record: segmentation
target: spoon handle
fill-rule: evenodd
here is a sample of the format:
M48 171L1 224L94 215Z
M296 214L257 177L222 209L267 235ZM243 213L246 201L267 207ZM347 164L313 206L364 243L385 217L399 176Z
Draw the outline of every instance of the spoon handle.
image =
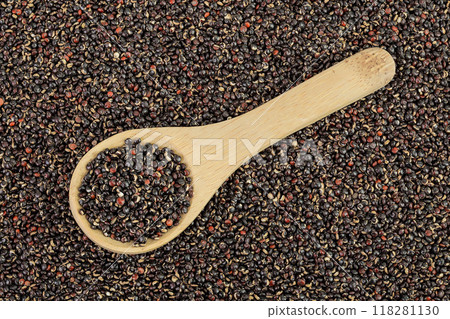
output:
M315 122L340 109L370 94L386 85L393 78L395 71L395 64L388 52L379 48L372 48L360 52L335 65L283 94L248 113L226 122L222 128L225 137L231 136L237 139L247 139L256 147L252 150L256 153L275 143L274 139L281 139ZM249 153L239 155L244 159ZM267 139L263 144L262 139ZM256 148L258 140L260 142Z

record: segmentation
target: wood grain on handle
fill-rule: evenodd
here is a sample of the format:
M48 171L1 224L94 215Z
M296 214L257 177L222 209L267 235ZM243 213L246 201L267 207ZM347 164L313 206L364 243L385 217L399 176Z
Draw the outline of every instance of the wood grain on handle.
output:
M234 131L234 136L256 141L261 138L269 139L283 138L315 122L340 109L372 93L386 85L393 77L395 73L395 64L388 52L379 48L371 48L358 53L337 64L272 100L252 111L239 117L226 122L228 129ZM268 142L261 146L260 151L268 146Z

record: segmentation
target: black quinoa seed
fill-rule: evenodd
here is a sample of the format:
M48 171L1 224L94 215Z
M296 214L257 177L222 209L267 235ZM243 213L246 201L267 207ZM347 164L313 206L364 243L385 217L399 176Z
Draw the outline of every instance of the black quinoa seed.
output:
M100 153L87 166L88 171L83 180L79 191L80 203L82 207L80 213L86 216L93 229L100 229L104 235L122 242L132 241L135 245L145 244L148 238L155 239L160 237L171 228L178 225L180 218L188 211L193 191L189 174L185 164L181 163L181 157L175 154L168 148L159 149L156 145L150 144L142 145L139 139L135 142L128 140L129 148L125 147L105 150Z
M185 1L71 1L54 0L48 1L1 1L0 7L0 300L450 300L450 195L449 62L448 43L449 18L448 0L357 1L258 0L254 1ZM264 165L254 159L234 173L218 191L192 225L171 243L144 255L119 256L96 246L83 234L71 215L67 197L72 173L82 156L99 142L121 131L148 127L193 126L219 122L246 113L354 53L375 46L384 48L394 56L397 70L394 79L386 87L289 137L299 142L288 150L286 165L275 160L283 149L278 145L261 153ZM327 162L319 166L312 151L302 165L296 165L304 141L312 140Z

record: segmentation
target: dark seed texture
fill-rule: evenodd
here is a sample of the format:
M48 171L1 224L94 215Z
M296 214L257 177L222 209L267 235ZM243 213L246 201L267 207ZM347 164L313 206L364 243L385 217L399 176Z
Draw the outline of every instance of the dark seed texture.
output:
M449 135L449 67L448 38L450 20L447 0L355 1L296 1L274 0L240 1L76 1L2 1L0 7L0 296L4 300L348 300L450 300ZM214 123L246 113L352 54L373 46L383 47L395 57L397 76L385 88L291 136L299 144L288 148L288 162L282 165L276 159L284 149L279 145L260 154L265 164L254 159L236 171L223 185L191 226L171 243L145 255L122 256L102 250L85 237L71 216L68 201L69 180L77 163L87 151L104 139L123 130L160 126L190 126ZM304 141L312 139L327 163L319 166L312 152L302 165L296 165Z
M139 140L134 143L130 141L128 150L126 147L112 149L108 149L98 154L96 158L89 163L87 167L88 172L83 179L79 192L80 202L82 208L80 213L86 216L93 229L100 229L104 235L122 242L133 241L134 245L145 244L148 238L157 239L170 228L177 226L182 215L188 211L192 195L191 178L185 164L181 163L181 157L166 148L160 149L154 144L141 145Z

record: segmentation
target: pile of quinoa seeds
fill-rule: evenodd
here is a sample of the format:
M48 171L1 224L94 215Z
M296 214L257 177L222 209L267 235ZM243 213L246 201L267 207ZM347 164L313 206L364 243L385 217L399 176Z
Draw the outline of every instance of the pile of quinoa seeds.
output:
M133 141L128 139L125 147L113 149L107 149L99 153L87 166L87 173L84 177L78 194L81 207L80 214L85 215L92 228L101 230L104 235L125 243L132 241L134 245L142 245L146 243L148 238L158 239L171 228L178 225L182 215L187 213L193 193L190 174L180 156L167 148L160 149L156 144L142 144L140 140Z
M443 0L329 1L227 1L165 0L61 1L0 1L0 300L450 300L449 110L449 3ZM84 235L72 217L67 200L71 175L80 158L100 141L124 130L148 127L204 125L219 122L246 113L354 53L375 46L385 48L395 59L397 70L394 79L386 87L289 137L297 142L287 148L287 161L278 161L283 145L272 147L237 170L217 192L193 224L171 243L146 254L130 256L111 253L95 245ZM316 147L304 148L306 142Z

